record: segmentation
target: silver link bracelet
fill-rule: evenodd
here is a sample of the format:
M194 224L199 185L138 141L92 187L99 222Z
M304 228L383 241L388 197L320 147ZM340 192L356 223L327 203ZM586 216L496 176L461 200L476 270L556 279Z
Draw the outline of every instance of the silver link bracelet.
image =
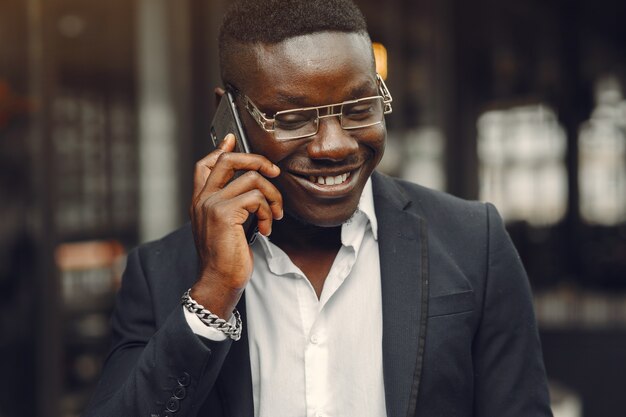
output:
M227 321L219 317L215 314L206 309L202 305L197 303L190 295L190 289L183 294L181 299L181 303L189 312L194 313L205 325L219 330L235 341L240 340L242 329L242 322L239 312L236 310L232 311L236 321L234 326Z

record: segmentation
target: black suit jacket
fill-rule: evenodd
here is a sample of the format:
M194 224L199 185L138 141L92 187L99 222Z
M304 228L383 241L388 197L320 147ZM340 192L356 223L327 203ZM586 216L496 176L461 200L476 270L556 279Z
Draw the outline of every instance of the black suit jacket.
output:
M467 201L375 173L373 177L374 203L379 226L379 245L382 281L384 382L388 417L448 416L510 417L550 416L546 379L528 282L518 256L495 209L491 205ZM238 307L243 316L244 330L241 341L213 342L195 335L186 323L180 304L180 297L196 280L197 258L190 227L186 226L159 241L147 244L131 252L112 320L114 343L97 390L84 417L154 417L158 416L253 417L253 405L244 298Z

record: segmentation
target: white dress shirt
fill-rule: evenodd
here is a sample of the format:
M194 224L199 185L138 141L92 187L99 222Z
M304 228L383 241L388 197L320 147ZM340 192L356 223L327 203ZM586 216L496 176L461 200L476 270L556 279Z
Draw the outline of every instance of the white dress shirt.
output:
M307 278L280 248L271 243L271 238L260 236L252 246L255 261L252 277L245 291L248 335L250 355L255 417L386 417L382 361L382 313L380 271L376 220L370 179L362 194L358 209L350 220L342 225L341 234L342 245L327 276L319 299ZM225 336L217 330L206 326L194 315L185 309L187 321L195 333L216 340L223 340Z

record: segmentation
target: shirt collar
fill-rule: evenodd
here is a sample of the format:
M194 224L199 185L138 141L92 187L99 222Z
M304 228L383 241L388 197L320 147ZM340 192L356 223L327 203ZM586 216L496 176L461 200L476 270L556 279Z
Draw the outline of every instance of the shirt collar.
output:
M378 237L377 234L377 220L375 212L374 203L372 183L371 176L366 183L361 196L358 208L359 211L363 212L369 221L373 236L376 241Z

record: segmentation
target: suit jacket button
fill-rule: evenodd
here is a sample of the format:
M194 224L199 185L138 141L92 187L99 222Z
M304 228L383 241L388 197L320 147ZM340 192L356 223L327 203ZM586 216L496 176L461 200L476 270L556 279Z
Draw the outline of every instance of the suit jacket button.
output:
M186 387L190 385L191 380L190 375L186 372L184 372L178 379L177 381L180 386Z
M177 386L173 391L173 397L179 400L181 400L185 398L186 396L186 391L185 387L181 386Z
M166 405L166 410L172 412L172 413L177 412L180 408L180 403L178 399L172 397L172 398L169 399Z

